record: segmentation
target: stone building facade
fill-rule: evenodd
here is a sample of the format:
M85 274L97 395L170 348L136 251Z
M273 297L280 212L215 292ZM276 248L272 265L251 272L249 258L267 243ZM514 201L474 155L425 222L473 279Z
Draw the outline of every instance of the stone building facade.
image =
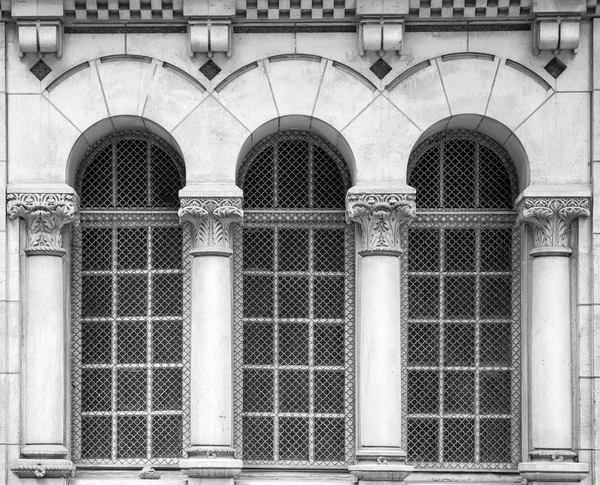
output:
M148 478L172 485L364 483L496 483L597 482L600 467L597 393L600 286L595 275L600 249L595 200L599 168L600 10L595 0L1 0L0 105L0 200L5 214L0 230L0 484L141 484Z

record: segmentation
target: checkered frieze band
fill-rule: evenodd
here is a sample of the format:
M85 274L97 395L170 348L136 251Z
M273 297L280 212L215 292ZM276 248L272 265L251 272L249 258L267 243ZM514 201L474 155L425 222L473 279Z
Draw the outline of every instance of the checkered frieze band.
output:
M339 19L351 18L355 16L356 4L356 0L322 0L320 1L312 0L236 0L236 16L240 19L252 20L261 19L286 20L300 20Z
M170 20L183 19L183 0L130 0L126 1L120 0L64 0L65 17L77 20Z
M482 17L486 18L527 16L531 14L532 4L532 0L454 0L450 1L444 0L410 0L409 11L409 16L421 19L436 18L473 18Z

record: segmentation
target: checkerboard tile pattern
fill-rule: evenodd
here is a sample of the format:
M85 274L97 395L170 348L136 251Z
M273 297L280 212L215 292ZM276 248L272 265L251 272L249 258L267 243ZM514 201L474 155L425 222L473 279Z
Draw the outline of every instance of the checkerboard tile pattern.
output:
M64 0L65 15L68 18L79 20L170 20L183 18L183 0L130 0L126 1L120 0Z
M409 7L409 16L421 19L436 18L473 18L482 17L486 18L527 16L531 14L532 4L532 0L410 0Z
M301 20L308 19L312 20L327 19L342 19L354 17L356 8L356 0L323 0L319 1L315 0L236 0L236 16L240 19L250 20L263 19L286 20Z

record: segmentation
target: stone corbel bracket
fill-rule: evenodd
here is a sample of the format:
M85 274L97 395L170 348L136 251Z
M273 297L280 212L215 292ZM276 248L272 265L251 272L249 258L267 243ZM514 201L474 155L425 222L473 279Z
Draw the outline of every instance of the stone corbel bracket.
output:
M36 20L32 21L17 21L18 55L22 58L28 53L35 53L40 58L47 54L55 54L58 58L62 58L63 34L63 27L60 21L56 20Z
M534 45L533 51L536 56L543 50L550 50L554 55L558 54L562 51L569 50L576 54L579 46L580 32L580 17L556 17L554 18L539 18L535 20L533 25Z
M378 19L364 19L360 21L359 28L359 52L362 57L368 51L376 51L381 58L385 53L391 51L401 55L402 49L404 30L404 20L401 18L392 19L384 18Z
M70 460L62 459L47 460L29 459L20 459L10 466L12 472L20 478L46 479L59 478L72 478L75 474L76 468Z
M214 53L225 53L226 57L231 57L232 53L232 36L233 28L231 20L227 19L218 20L209 19L205 20L197 20L189 21L188 26L189 47L190 47L189 53L191 57L198 53L206 53L209 58L213 57Z

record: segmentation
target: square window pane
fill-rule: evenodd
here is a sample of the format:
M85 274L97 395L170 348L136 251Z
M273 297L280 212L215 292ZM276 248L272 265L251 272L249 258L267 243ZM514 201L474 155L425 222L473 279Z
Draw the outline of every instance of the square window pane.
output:
M444 432L443 443L444 461L449 462L474 462L475 458L475 423L474 419L468 418L465 419L453 418L443 420Z
M117 362L121 364L126 363L146 363L147 359L147 326L145 322L119 322L117 325Z
M155 363L181 363L183 360L183 333L182 322L178 321L160 322L154 321L152 324L152 361Z
M147 409L147 371L144 369L117 369L117 411L143 411Z
M314 329L314 355L315 365L330 365L335 366L344 364L344 351L345 347L344 332L344 325L315 324Z
M282 370L279 373L279 410L282 412L298 412L307 413L309 410L309 376L308 371Z
M278 295L279 315L282 318L308 318L308 277L282 276L279 279L279 291Z
M117 416L117 458L146 458L147 454L147 420L146 416L139 416Z
M409 231L409 242L408 251L409 271L413 272L428 271L439 271L440 263L440 235L438 229L411 229Z
M320 413L344 413L344 402L345 394L344 390L345 378L345 373L342 371L315 371L314 376L314 404L315 412Z
M84 275L82 278L82 317L110 317L112 313L112 280L110 275L106 276L88 276Z
M344 271L345 247L344 237L346 232L342 229L314 229L314 248L313 263L314 271Z
M443 281L444 283L444 305L445 309L444 314L445 318L452 319L475 319L475 276L446 276Z
M112 418L109 416L82 416L81 443L81 459L111 459Z
M152 229L152 268L156 270L169 269L182 269L182 257L183 237L182 228L178 227L157 227Z
M475 328L474 324L468 323L446 323L444 326L444 364L447 366L471 366L475 365Z
M147 289L148 283L146 275L117 275L117 315L120 317L143 316L147 316Z
M436 323L408 323L408 365L438 365L439 361L439 325Z
M182 409L182 369L176 368L162 368L153 370L152 393L152 407L153 411L174 411Z
M480 421L480 453L482 462L503 463L511 463L511 432L510 419L496 418L487 418Z
M508 321L504 323L481 323L481 329L480 360L482 365L487 366L510 366L512 361L511 356L512 352L511 339L511 325Z
M315 430L314 434L315 446L314 452L316 461L322 461L343 462L345 457L345 422L344 418L315 418Z
M243 270L261 270L272 271L274 268L274 233L273 229L253 228L243 228Z
M249 461L274 460L274 426L272 417L251 417L245 416L243 419L243 439L244 459Z
M117 231L117 267L120 270L135 269L146 269L148 262L148 228L119 228Z
M309 436L309 427L308 418L284 417L279 419L279 458L283 460L300 460L304 461L308 460Z
M408 418L407 428L408 442L408 460L412 462L438 462L439 458L439 420L434 418Z
M274 393L273 370L244 369L243 374L243 412L273 412Z
M439 413L439 375L437 371L426 371L408 370L408 413Z
M314 276L314 317L322 319L340 319L344 318L344 276Z
M245 323L243 333L243 364L267 365L274 363L274 331L272 323Z
M111 411L111 369L82 369L82 412L95 411Z
M112 243L112 228L82 228L82 271L93 270L111 270Z
M159 415L152 417L152 458L175 458L182 457L183 453L183 436L182 415Z
M82 325L82 364L109 364L111 361L112 335L110 322L84 322Z
M181 316L183 311L183 283L181 274L157 274L153 276L152 297L152 314L155 316Z
M510 371L482 371L480 378L480 409L482 414L511 414L511 375Z
M475 249L476 243L475 234L475 230L471 229L446 229L444 232L444 271L475 271Z
M448 371L444 373L444 400L443 405L445 413L454 413L458 414L467 413L473 413L475 408L475 375L473 371Z
M273 276L251 275L244 275L243 280L243 317L273 317L274 297Z
M512 310L511 297L511 276L481 276L481 318L510 318Z
M434 276L432 277L415 276L409 275L409 293L408 297L409 313L409 318L437 318L439 315L439 278Z
M308 229L279 229L277 238L278 254L278 267L279 271L308 271L309 233Z
M511 261L512 245L512 233L511 229L482 229L481 234L481 271L511 271L512 267Z
M309 347L308 324L300 323L281 323L279 326L279 363L283 365L308 365L309 353Z

